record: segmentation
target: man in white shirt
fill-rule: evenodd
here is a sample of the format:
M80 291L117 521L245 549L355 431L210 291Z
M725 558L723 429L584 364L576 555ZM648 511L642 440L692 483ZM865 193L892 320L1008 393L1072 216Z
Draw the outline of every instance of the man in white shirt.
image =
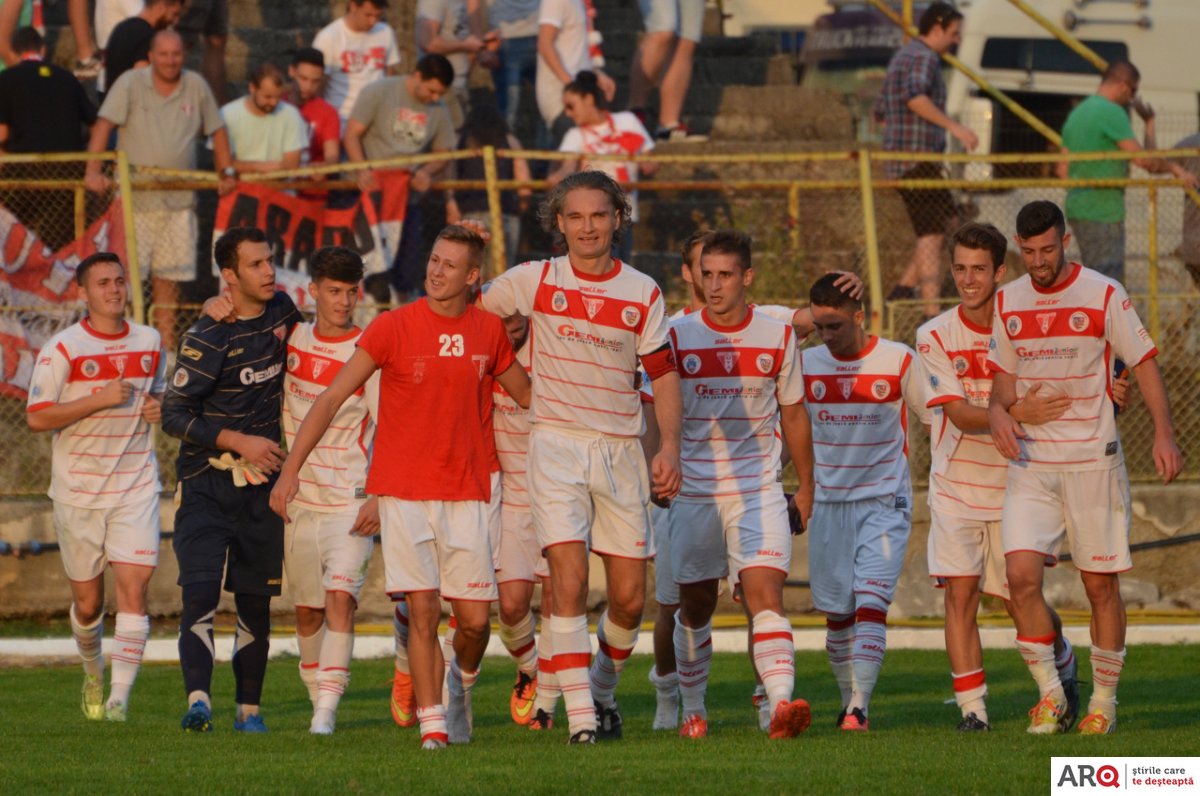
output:
M238 173L274 171L299 168L302 151L307 144L305 123L299 112L293 105L280 101L285 91L286 81L282 71L272 63L264 63L253 72L249 85L249 94L221 107L221 116L229 136L234 168Z
M349 0L346 14L323 28L314 39L313 46L324 54L327 79L325 97L338 111L344 128L360 91L367 85L384 76L398 74L400 55L393 29L383 20L388 4L387 0Z

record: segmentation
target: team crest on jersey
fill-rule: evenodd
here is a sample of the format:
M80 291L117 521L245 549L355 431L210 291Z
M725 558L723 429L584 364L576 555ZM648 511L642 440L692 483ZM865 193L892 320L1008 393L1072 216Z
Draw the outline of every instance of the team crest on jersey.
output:
M110 362L118 373L118 378L123 378L126 367L127 358L126 355L114 355L109 357Z
M1040 329L1043 335L1048 333L1049 329L1053 322L1057 314L1056 312L1042 312L1035 315Z
M762 374L769 374L774 366L774 358L772 354L762 353L756 359L756 365Z
M321 373L325 370L329 363L327 360L319 358L313 358L311 366L312 378L316 379L320 377Z
M286 364L288 372L296 373L300 366L300 358L298 353L294 351L289 351L287 357Z
M683 359L682 364L684 369L688 374L693 375L699 371L701 367L701 360L699 356L695 354L687 354Z
M824 399L826 392L826 386L824 382L816 379L811 386L811 391L815 400L820 401Z
M740 352L732 351L717 351L716 356L723 366L727 373L731 373L740 357Z
M976 352L975 355L980 373L985 377L990 376L990 369L987 363L987 354L983 352Z
M583 300L585 307L585 309L589 319L594 319L604 305L604 300L599 298L585 297Z
M140 364L144 373L151 374L153 363L153 357L149 354L143 354L140 358Z
M957 375L962 376L968 369L968 362L963 356L956 356L953 361L953 366Z
M563 291L559 290L553 294L551 301L551 306L555 312L563 312L567 309L568 303L567 297Z
M415 384L419 384L423 382L425 371L425 358L416 358L413 362L413 381Z
M472 355L472 361L476 364L479 379L482 380L486 374L487 370L487 365L489 360L489 356L485 354L481 355Z
M279 325L272 330L274 334L281 342L285 339L286 335L286 330L283 325Z
M188 383L189 377L187 370L183 367L179 367L176 371L173 377L172 382L173 386L177 388L182 388Z
M90 359L86 359L81 363L80 370L84 377L90 379L95 378L99 373L99 364L94 360Z
M873 382L872 387L872 393L877 399L882 400L889 396L891 388L887 380L880 379Z
M1076 311L1070 316L1068 322L1071 329L1077 333L1082 333L1088 328L1089 324L1088 316L1083 311Z
M851 377L849 378L838 378L837 381L840 391L844 399L849 399L857 382L857 377Z
M622 321L629 327L636 327L641 318L641 311L636 307L627 307L622 310Z
M1010 336L1015 336L1019 334L1022 328L1022 323L1018 315L1011 315L1006 320L1006 327L1007 331ZM993 339L992 344L993 346L995 344Z

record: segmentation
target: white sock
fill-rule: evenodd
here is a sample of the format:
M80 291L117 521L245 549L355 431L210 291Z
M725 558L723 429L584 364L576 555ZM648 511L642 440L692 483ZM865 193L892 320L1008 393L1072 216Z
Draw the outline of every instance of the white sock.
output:
M310 701L315 707L318 696L317 676L321 663L321 651L327 627L323 624L312 636L303 636L297 631L296 636L300 656L299 667L300 678L307 690Z
M82 663L85 674L102 678L104 673L104 661L102 655L102 639L104 630L103 626L104 618L103 611L91 625L82 625L76 618L75 606L72 604L69 610L70 624L72 632Z
M700 628L689 628L682 622L679 612L676 612L673 638L675 651L677 680L685 717L696 715L706 718L705 698L712 658L711 621Z
M119 612L116 616L114 642L111 657L111 687L109 703L120 702L128 705L131 688L136 680L143 657L145 645L149 635L150 623L148 616Z
M535 699L535 711L540 710L544 711L552 717L555 713L558 700L562 694L557 673L553 661L553 635L550 631L551 618L543 615L541 633L538 642L538 686Z
M590 642L586 615L567 617L553 615L549 622L549 632L553 637L553 663L566 707L570 734L596 729L596 717L589 681Z
M854 688L848 708L852 710L857 708L868 714L870 700L881 669L886 647L886 626L887 604L880 602L870 602L856 610L855 634L852 650L852 664L854 676Z
M982 721L987 723L988 719L985 702L987 692L985 672L982 668L969 672L960 674L952 673L952 679L956 702L964 719L968 714L973 713Z
M501 622L499 626L499 636L502 643L513 659L518 670L530 676L537 676L537 646L534 635L534 620L532 612L528 612L520 621L513 625L507 625Z
M757 613L753 618L753 647L755 664L770 704L771 715L774 715L779 704L791 701L795 678L794 657L794 641L790 622L782 615L770 610Z
M340 700L350 680L350 665L355 635L351 632L338 632L326 629L320 653L320 669L316 676L318 696L314 706L318 709L325 709L336 711Z
M1119 679L1122 672L1127 650L1107 651L1093 645L1091 651L1091 665L1093 677L1093 693L1089 702L1088 713L1101 712L1110 719L1115 716L1117 702L1116 695Z
M1059 701L1065 703L1065 697L1057 669L1054 664L1053 634L1042 637L1029 638L1018 636L1016 642L1024 660L1039 689L1040 696L1052 695Z
M615 703L614 693L626 661L636 644L639 628L635 627L630 629L620 627L610 620L606 610L598 622L598 651L592 662L589 674L593 699L604 707L612 707Z
M444 744L448 742L448 732L446 722L446 709L441 703L425 707L416 708L422 742L432 739L440 741Z

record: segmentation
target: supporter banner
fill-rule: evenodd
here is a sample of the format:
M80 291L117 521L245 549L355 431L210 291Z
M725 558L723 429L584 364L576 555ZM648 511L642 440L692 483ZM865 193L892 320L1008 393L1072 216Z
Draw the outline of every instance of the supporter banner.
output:
M83 237L54 252L47 247L5 207L0 206L0 396L22 399L26 397L36 353L51 336L77 320L81 308L74 279L76 268L83 259L96 251L113 251L126 261L126 247L120 200L115 198L106 211L88 227Z
M307 294L308 259L319 247L333 245L345 246L362 254L368 275L386 272L391 266L398 249L408 194L408 173L403 171L378 172L380 190L361 195L352 206L342 209L329 208L324 203L300 198L281 191L247 183L220 200L214 231L214 241L228 229L240 226L255 226L265 231L274 255L277 283L302 307L311 302Z

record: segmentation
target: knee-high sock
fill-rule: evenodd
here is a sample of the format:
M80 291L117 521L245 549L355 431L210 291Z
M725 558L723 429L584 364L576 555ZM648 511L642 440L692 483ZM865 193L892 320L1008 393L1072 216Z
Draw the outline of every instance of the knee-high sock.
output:
M236 685L235 690L237 705L256 706L260 704L264 677L269 655L270 615L270 596L237 594L235 600L237 615L237 625L232 662Z
M753 650L755 666L767 694L772 716L780 703L790 701L793 693L795 676L794 654L794 641L790 622L783 616L773 611L761 611L753 617Z
M855 616L851 615L828 615L826 621L826 647L827 655L841 695L842 706L847 707L853 694L854 674L851 658L851 649L855 635Z
M520 621L513 625L500 623L499 634L500 640L513 659L518 670L530 676L535 676L537 672L537 647L534 635L534 620L532 612L528 612Z
M402 596L394 605L393 625L395 648L395 668L405 674L410 674L407 650L409 630L408 609L406 600Z
M552 665L557 675L566 707L569 727L569 731L572 735L582 730L596 730L596 718L589 681L590 643L586 616L564 617L555 615L550 618L549 632L553 637L553 653Z
M548 715L553 716L555 712L558 700L562 693L554 663L552 662L554 648L553 641L553 634L550 630L551 617L543 615L541 631L537 646L538 654L538 685L535 701L535 710L545 711Z
M336 711L339 702L350 680L350 665L355 635L351 632L338 632L326 629L320 653L320 668L316 676L318 695L315 704L316 708Z
M131 689L138 675L150 629L150 622L148 616L128 613L117 613L112 656L110 702L120 702L128 704Z
M444 705L448 705L449 695L449 683L451 667L456 660L453 642L457 631L457 625L455 617L451 615L448 621L448 629L442 641L442 649L444 666L443 670L442 699Z
M601 617L598 623L598 651L592 662L589 675L593 699L602 706L610 707L615 703L614 692L625 664L636 643L639 628L626 629L617 625L610 620L607 611Z
M300 659L299 664L299 672L302 682L306 688L311 703L315 706L318 698L318 690L317 677L321 664L321 653L327 627L323 624L312 636L302 636L297 629L296 636Z
M985 701L987 694L986 677L983 668L974 671L963 673L952 673L952 679L955 699L963 717L973 712L982 721L986 723L988 719Z
M1064 694L1058 672L1054 664L1054 633L1038 637L1027 637L1017 636L1016 643L1026 664L1038 687L1041 696L1052 695L1058 700L1065 700Z
M73 603L69 611L71 629L82 663L85 674L102 678L104 670L104 661L102 655L103 622L104 618L103 613L90 625L82 625L77 619Z
M711 621L698 628L687 628L676 611L673 636L679 692L682 699L684 717L696 715L707 718L705 703L705 697L712 658Z
M852 650L852 664L854 676L854 687L848 708L858 708L867 714L871 696L879 675L886 650L886 635L887 603L873 596L864 596L856 611L855 635Z
M220 597L220 581L211 581L184 585L182 589L182 608L179 644L180 663L189 704L199 698L206 702L210 700L212 675L215 657L213 641L213 621Z
M432 739L440 741L444 744L448 742L448 733L446 721L446 707L440 703L429 706L416 708L422 742Z
M1093 693L1090 699L1088 713L1099 711L1111 719L1115 714L1117 702L1116 695L1119 679L1123 669L1126 654L1126 650L1114 651L1104 650L1093 645L1091 652L1091 665L1093 676Z

